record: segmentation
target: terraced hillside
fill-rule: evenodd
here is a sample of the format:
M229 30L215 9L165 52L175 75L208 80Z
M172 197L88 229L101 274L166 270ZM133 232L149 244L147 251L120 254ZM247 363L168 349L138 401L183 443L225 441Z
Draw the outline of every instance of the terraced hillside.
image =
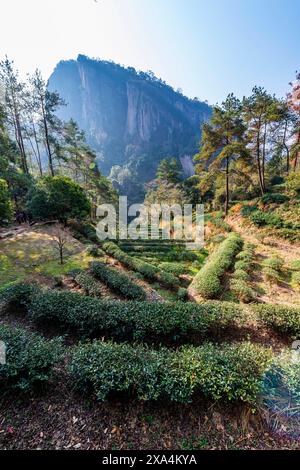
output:
M3 391L0 402L1 422L0 444L4 448L56 448L60 449L135 448L183 449L214 448L299 448L298 417L294 410L299 406L299 363L291 360L291 343L300 333L300 309L293 302L277 301L271 297L270 290L263 294L258 278L262 271L266 276L271 268L283 277L287 261L263 265L258 256L261 246L248 230L238 229L233 215L221 223L211 214L207 226L207 245L201 252L186 251L183 243L175 240L138 240L98 243L92 225L71 223L67 229L64 263L60 263L53 232L54 227L45 225L10 233L1 240L1 313L0 334L7 347L7 366L0 364L0 376L3 382Z

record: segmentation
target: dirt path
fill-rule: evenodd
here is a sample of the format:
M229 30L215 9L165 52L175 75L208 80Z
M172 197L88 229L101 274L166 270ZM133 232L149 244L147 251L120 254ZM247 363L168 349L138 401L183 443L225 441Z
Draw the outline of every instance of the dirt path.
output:
M292 244L287 241L281 240L274 237L266 237L262 239L262 232L259 228L246 224L244 220L239 216L230 216L225 220L236 232L240 233L244 240L257 246L255 250L256 255L255 260L257 269L253 271L252 276L253 285L259 293L259 301L266 303L273 303L284 304L292 306L300 306L300 291L292 288L287 282L283 281L277 284L272 284L267 280L262 272L262 262L269 257L276 255L284 259L284 267L287 268L293 260L300 259L300 246L296 244Z

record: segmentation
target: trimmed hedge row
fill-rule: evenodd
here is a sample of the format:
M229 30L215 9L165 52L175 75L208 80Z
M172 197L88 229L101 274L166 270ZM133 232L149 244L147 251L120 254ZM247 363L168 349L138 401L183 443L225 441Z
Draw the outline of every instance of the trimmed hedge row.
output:
M12 327L5 325L0 325L0 340L4 342L6 347L6 364L0 364L0 379L4 385L27 390L41 383L48 382L51 378L54 366L62 356L63 351L61 338L56 338L52 340L46 340L36 334L30 333L22 329Z
M236 296L240 301L247 303L253 301L256 297L256 293L248 283L250 279L250 273L253 267L254 246L246 242L243 249L236 257L237 260L234 266L235 270L232 277L230 281L230 289Z
M205 264L192 281L191 288L194 289L206 299L216 298L222 293L222 287L221 278L232 265L236 254L242 249L243 242L240 236L235 233L231 233L220 245L217 250L213 253Z
M37 322L47 322L76 330L80 334L86 337L94 337L106 334L112 337L124 340L157 340L158 337L172 339L186 338L193 334L199 335L203 337L214 330L218 330L233 324L235 320L242 317L243 311L238 305L229 303L218 303L210 302L203 304L176 302L172 303L146 302L133 302L103 301L89 297L84 297L78 293L53 290L39 293L34 296L29 311L30 317Z
M129 255L120 249L115 243L111 242L105 242L102 247L105 251L110 255L117 259L122 263L131 269L140 273L148 279L157 281L169 287L175 288L179 284L179 280L172 274L159 269L158 267L144 261L135 257Z
M300 336L300 308L293 307L289 307L284 305L266 304L261 304L253 306L254 311L258 314L259 318L268 326L281 333L285 333L290 334L296 337Z
M111 393L118 392L133 394L143 401L163 399L184 403L190 402L194 396L200 394L215 400L226 399L232 401L236 400L248 403L255 404L258 400L262 385L262 378L271 358L270 350L248 343L235 344L225 344L221 346L206 344L200 347L185 347L176 351L168 350L163 348L157 351L138 345L118 344L96 341L92 343L78 346L73 351L69 367L72 382L77 390L84 393L92 393L99 400L103 401L109 397Z
M102 281L110 288L122 294L127 298L137 300L144 300L146 297L146 293L143 288L133 282L127 274L119 272L117 269L108 266L103 263L95 261L91 263L91 269L93 273L96 277Z

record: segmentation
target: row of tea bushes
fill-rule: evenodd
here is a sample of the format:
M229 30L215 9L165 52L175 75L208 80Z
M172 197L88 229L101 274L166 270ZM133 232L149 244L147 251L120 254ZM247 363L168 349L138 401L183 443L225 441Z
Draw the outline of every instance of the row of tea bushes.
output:
M167 339L169 341L182 338L188 338L192 335L204 337L208 334L233 325L239 319L243 318L243 311L238 305L227 303L216 303L210 302L203 304L176 302L172 303L146 302L133 302L104 301L93 298L85 297L77 293L52 290L35 295L29 309L29 315L36 322L49 323L77 331L81 335L85 337L96 337L104 334L122 340L142 340L146 341Z
M216 298L221 294L223 289L222 282L222 278L227 270L232 266L236 255L241 249L243 245L243 240L237 233L230 233L228 236L219 246L209 258L205 264L194 278L190 287L204 298L207 299Z
M0 341L2 341L5 347L5 362L3 356L0 365L0 377L2 385L9 386L26 390L49 381L51 379L54 367L62 357L63 352L62 343L60 338L56 338L52 340L46 340L38 335L30 333L23 329L10 327L2 324L0 327Z
M39 385L49 383L52 379L55 366L59 363L68 365L66 371L72 385L82 393L95 395L100 401L110 397L111 393L122 393L133 394L143 401L163 399L187 404L197 395L203 395L214 400L226 399L232 401L240 401L252 404L257 402L263 381L263 375L272 358L270 350L247 343L215 345L207 343L199 347L184 347L177 350L163 348L153 350L141 345L118 344L96 341L66 349L62 347L61 339L46 340L36 334L30 333L22 329L0 324L0 339L6 346L6 360L0 364L0 378L3 389L10 387L22 389L26 392Z
M97 281L91 275L84 271L80 271L80 272L74 274L74 279L77 284L82 288L83 288L87 295L93 296L100 297L101 295L100 287Z
M124 273L120 272L115 268L110 267L103 263L95 261L91 263L91 270L95 276L107 285L111 289L121 294L129 299L138 300L142 300L146 299L146 293L144 289L132 281L128 275Z
M212 301L201 304L180 302L164 302L130 301L126 302L108 301L82 295L75 292L48 290L39 290L28 285L16 285L11 287L7 293L3 292L7 307L13 306L27 315L36 322L46 323L76 331L83 336L88 337L100 336L104 334L120 339L156 340L161 339L173 340L183 338L188 338L192 335L203 337L213 332L218 332L225 328L232 326L237 322L242 323L244 316L243 310L239 305L227 302L218 302ZM25 292L27 296L26 305L19 295L20 291ZM15 287L15 298L13 293Z
M135 345L107 343L98 341L92 343L78 346L73 351L69 367L72 383L82 393L91 393L102 401L108 398L113 393L133 394L143 401L165 399L176 402L189 403L195 395L202 395L214 400L226 399L232 401L237 400L252 404L256 403L261 391L263 375L272 357L270 350L248 343L216 345L208 344L198 347L184 347L175 351L162 348L158 350L152 350L143 346Z
M296 338L300 335L300 307L290 307L285 305L265 304L258 304L251 307L258 315L261 320L268 326L280 333L292 335Z
M107 253L115 258L123 264L129 268L140 273L146 278L156 281L168 287L174 288L174 287L178 286L179 282L178 278L172 274L164 271L153 265L133 256L129 255L120 249L115 243L111 242L105 242L102 247Z

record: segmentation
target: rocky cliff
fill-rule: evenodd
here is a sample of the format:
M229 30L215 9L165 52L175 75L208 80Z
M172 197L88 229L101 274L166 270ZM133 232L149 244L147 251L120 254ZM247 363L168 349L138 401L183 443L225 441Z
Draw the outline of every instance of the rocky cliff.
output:
M153 177L160 158L175 156L183 163L183 169L189 173L192 171L189 157L197 151L200 135L200 124L210 116L210 106L195 99L191 100L177 92L150 73L137 72L132 68L124 68L114 63L91 59L81 55L76 60L62 61L57 65L49 80L49 89L58 91L67 104L58 113L63 120L75 119L86 134L88 142L98 153L99 166L105 174L109 174L112 166L117 165L134 170L140 179L146 181Z

